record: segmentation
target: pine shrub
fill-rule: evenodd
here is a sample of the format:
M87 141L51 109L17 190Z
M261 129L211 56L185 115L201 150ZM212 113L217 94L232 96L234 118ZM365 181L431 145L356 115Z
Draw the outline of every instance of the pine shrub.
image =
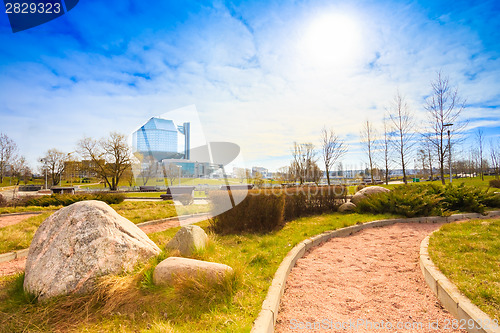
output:
M358 203L357 208L360 212L373 213L375 214L388 213L410 217L434 215L442 215L443 211L441 207L442 198L439 194L433 193L432 189L424 186L411 186L403 185L395 188L389 192L380 193L372 195Z

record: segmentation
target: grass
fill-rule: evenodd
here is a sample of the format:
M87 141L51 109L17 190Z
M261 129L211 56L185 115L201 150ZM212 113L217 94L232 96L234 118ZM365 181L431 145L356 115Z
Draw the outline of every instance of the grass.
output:
M191 281L184 281L174 288L156 287L151 282L153 267L170 253L165 253L130 274L104 277L96 292L90 295L61 297L56 300L41 304L34 303L22 290L22 275L0 278L0 325L6 332L39 331L132 332L248 332L258 314L274 274L284 257L293 246L305 239L322 232L368 221L391 217L386 215L382 216L352 214L346 215L336 213L299 219L288 223L283 229L265 235L251 234L220 236L209 234L210 241L207 248L194 254L193 258L227 264L235 269L235 274L227 277L221 285L209 286ZM175 233L178 228L152 234L150 238L162 248ZM208 221L198 224L206 229Z
M137 224L143 222L182 215L207 212L209 211L209 205L175 206L163 201L158 202L123 202L119 204L111 205L119 214ZM2 228L0 228L0 253L12 252L13 251L28 248L36 230L41 223L54 212L52 211L31 217L19 223ZM34 207L38 211L43 210L39 207ZM52 207L52 209L57 209L57 207ZM22 207L25 208L33 208L31 207Z
M160 198L160 195L167 193L164 191L162 192L132 192L124 193L126 197L147 198ZM206 197L205 192L203 191L194 191L194 197Z
M17 206L19 207L0 207L0 214L8 214L26 212L32 212L49 211L56 210L60 208L62 208L62 206L50 206L46 207L32 206L23 207Z
M478 220L444 225L430 237L429 251L430 257L437 266L458 288L464 294L476 305L493 319L500 320L500 220Z
M185 215L197 213L209 212L209 205L203 205L175 206L167 201L126 201L119 204L110 206L117 211L121 215L128 219L134 223L138 223L181 215Z
M35 216L31 217L17 224L8 226L0 229L0 253L4 253L22 249L28 248L35 233L39 225L48 217L52 214L52 212L48 212Z

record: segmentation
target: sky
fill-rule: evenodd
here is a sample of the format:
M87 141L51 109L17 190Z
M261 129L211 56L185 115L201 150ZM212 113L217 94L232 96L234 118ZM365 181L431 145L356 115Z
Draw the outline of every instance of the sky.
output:
M369 119L380 131L383 118L397 90L405 97L415 118L415 132L422 131L426 121L425 101L431 93L431 84L440 70L466 101L463 120L468 120L466 139L459 150L466 151L473 145L474 133L479 127L484 131L487 143L500 141L500 1L488 1L179 1L80 0L77 6L64 15L45 24L13 34L6 14L0 12L0 131L14 140L33 167L37 167L37 159L52 147L68 153L75 151L77 142L85 136L101 138L114 131L129 134L152 117L183 108L196 110L206 141L228 141L241 146L240 162L247 167L262 166L273 170L289 164L293 142L310 142L319 147L322 127L332 128L350 147L343 160L344 168L364 168L366 160L360 141L361 124Z

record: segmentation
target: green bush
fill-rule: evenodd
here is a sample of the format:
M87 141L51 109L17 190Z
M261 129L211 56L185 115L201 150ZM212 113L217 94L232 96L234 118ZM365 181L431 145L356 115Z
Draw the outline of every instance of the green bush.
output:
M500 206L500 195L485 191L475 187L467 186L462 183L458 186L451 184L444 186L433 184L414 186L410 186L404 185L394 188L391 192L374 195L362 201L358 205L359 212L380 213L391 213L401 215L408 217L431 215L441 215L446 212L458 211L484 213L487 207L495 208Z
M99 192L97 193L69 194L53 194L49 196L29 196L21 198L15 202L15 206L39 206L43 207L54 206L67 206L72 204L76 202L87 200L97 200L106 202L108 204L117 204L123 202L125 198L125 194L115 193Z
M372 195L358 203L357 208L360 212L375 213L375 214L388 213L409 217L433 215L442 215L443 211L441 207L442 198L439 194L433 193L433 189L422 186L407 186L403 185L395 188L389 192L380 193Z
M445 187L442 195L444 199L443 203L445 207L443 208L453 211L464 211L469 212L484 213L486 208L485 201L488 195L487 193L479 188L474 187L470 186L465 186L463 183L457 186L449 184Z
M336 211L345 198L347 188L338 186L324 187L307 186L294 188L251 190L241 202L231 209L224 211L226 206L230 205L227 191L210 191L210 199L215 213L224 212L214 217L211 222L211 228L215 233L224 234L250 232L264 233L280 228L287 222L302 216ZM229 195L237 198L245 193L240 191L230 191Z
M495 188L500 188L500 179L493 179L489 181L489 186Z

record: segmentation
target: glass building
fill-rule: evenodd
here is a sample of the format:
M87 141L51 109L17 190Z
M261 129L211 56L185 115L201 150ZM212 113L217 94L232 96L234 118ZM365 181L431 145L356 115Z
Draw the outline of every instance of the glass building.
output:
M176 127L173 121L157 117L153 117L136 131L133 134L133 150L134 154L139 154L145 157L152 156L158 163L164 159L189 159L190 139L190 123L185 123L180 126ZM181 138L184 144L179 146L179 135Z

